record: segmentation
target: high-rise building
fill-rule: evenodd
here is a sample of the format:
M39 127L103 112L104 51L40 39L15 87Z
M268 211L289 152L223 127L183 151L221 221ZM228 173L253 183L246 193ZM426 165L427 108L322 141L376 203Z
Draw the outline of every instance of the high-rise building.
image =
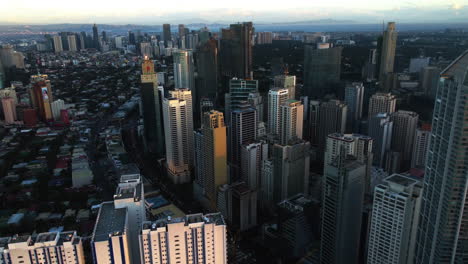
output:
M197 167L196 184L200 185L209 201L211 209L215 211L216 207L217 191L220 186L228 183L227 156L227 131L225 126L223 113L212 110L203 114L201 129L197 133L200 135L195 135L196 144L200 149L195 153L196 169Z
M380 54L380 71L379 76L380 86L383 91L390 91L391 87L389 87L387 79L389 78L394 71L394 66L395 56L397 37L397 33L395 29L395 22L389 22L386 30L383 34L382 46Z
M344 102L348 105L348 111L347 122L348 126L352 128L353 132L355 130L354 128L362 117L363 104L364 96L364 85L361 83L354 83L350 84L347 84L345 88L345 98Z
M239 108L239 107L247 102L249 97L249 94L258 92L258 80L246 80L234 78L229 81L229 93L225 94L225 113L229 113L234 110ZM230 123L230 118L228 118L226 123L229 125Z
M289 99L295 99L296 97L296 76L290 75L289 76L287 72L286 71L284 75L279 75L275 76L274 81L274 87L277 88L284 88L288 89Z
M254 93L249 93L247 101L252 107L256 109L257 113L257 121L262 123L265 117L264 116L265 109L264 98L260 93L256 92Z
M392 263L396 264L403 263L414 263L414 256L416 247L417 231L422 195L422 183L419 179L409 176L397 174L393 174L385 179L382 184L375 187L368 246L367 263L371 264L384 263Z
M373 95L372 95L369 101L369 105L368 116L370 118L380 113L386 113L390 114L394 112L395 112L396 104L396 97L390 93L377 93Z
M215 264L227 264L227 251L226 224L223 217L219 212L214 214L195 214L187 215L182 218L173 218L161 219L154 222L147 222L143 223L142 230L139 239L141 250L141 255L142 263L146 264L161 263L192 263Z
M154 63L146 58L142 65L141 86L140 92L141 100L141 105L144 128L144 135L146 142L149 151L154 152L159 157L163 157L165 152L164 129L163 124L162 105L163 93L158 88L158 81L157 76L154 70Z
M72 52L76 52L78 50L77 45L77 40L75 35L73 34L74 35L69 35L67 36L68 40L68 50Z
M412 73L420 73L423 68L428 67L430 62L430 58L428 57L421 57L419 58L411 58L410 61L409 72Z
M163 38L165 46L167 47L169 41L172 41L171 28L170 24L163 24Z
M252 45L254 28L252 22L245 22L241 24L231 24L229 29L222 29L221 33L220 48L220 53L221 75L226 81L235 77L242 79L251 79L253 71L252 66Z
M2 97L1 100L3 110L4 118L6 124L11 124L15 122L16 119L17 121L16 110L16 104L13 98L11 97Z
M362 212L363 207L365 186L364 182L366 166L360 162L353 156L344 154L347 152L342 151L332 163L324 164L323 188L322 199L322 222L320 255L321 263L325 264L330 263L350 263L348 264L358 263L359 248L360 244Z
M293 99L289 99L283 103L280 107L280 129L279 133L280 143L283 145L287 145L291 140L302 139L303 133L303 116L304 112L302 103L300 101Z
M423 168L425 167L426 155L428 148L431 135L431 127L430 125L426 125L416 130L413 148L412 155L411 164L411 168Z
M389 113L381 113L369 118L368 125L368 135L374 139L373 149L374 157L374 165L378 166L382 168L384 167L385 154L390 151L393 129L393 121L391 121Z
M53 119L51 107L50 101L51 102L53 101L53 97L50 82L47 75L31 75L31 81L32 87L30 91L31 93L31 97L33 105L38 111L39 116L44 120L49 120Z
M268 142L261 140L263 141L257 141L245 144L241 146L241 161L242 179L248 186L252 190L259 190L261 185L261 170L263 161L268 159Z
M402 152L402 161L407 162L411 161L412 154L416 131L418 123L419 117L417 113L410 111L406 111L400 110L390 115L390 117L393 123L392 142L392 151ZM409 164L405 164L403 165L409 167Z
M229 182L231 183L236 181L240 179L241 153L241 146L250 142L254 142L257 137L257 114L256 110L249 105L245 104L238 107L230 112L231 118L230 117L231 122L228 135L229 137L229 155L230 177Z
M324 45L319 45L316 47L309 45L305 45L304 66L304 90L303 95L307 96L311 99L320 99L327 94L335 94L337 86L340 82L341 66L341 61L342 47L331 47L328 43L328 46Z
M186 29L184 24L179 24L178 27L178 34L179 38L186 35Z
M0 57L0 89L3 89L6 85L6 78L3 65Z
M152 47L150 42L141 42L140 45L140 54L145 58L153 58L153 47Z
M319 155L320 160L325 150L326 143L326 139L329 134L336 133L344 134L345 133L347 114L348 109L347 105L342 102L338 100L330 100L329 102L321 103L319 107L317 135L317 143L319 147Z
M18 99L15 87L13 86L9 87L8 87L1 89L0 87L0 98L10 97L13 98L13 99L16 104L18 103Z
M468 218L468 198L466 200L468 176L466 169L466 164L468 160L466 143L468 139L468 132L465 128L468 115L468 100L465 95L468 91L467 79L468 67L468 52L465 52L441 72L441 76L435 102L432 124L432 133L427 154L424 181L423 199L421 209L416 260L416 264L429 263L468 263L468 226L466 222Z
M84 264L85 260L83 248L83 243L81 237L77 236L76 231L68 231L66 232L50 232L37 234L34 238L28 235L20 236L16 235L12 237L6 237L0 238L0 259L1 263L22 263L26 264L43 263L70 264Z
M97 26L95 23L93 26L93 48L97 49L95 50L100 50L101 48L99 35Z
M96 220L95 226L91 238L91 246L94 263L99 264L124 263L141 263L140 255L139 236L142 224L146 221L145 203L144 194L144 188L138 168L134 165L127 165L127 167L121 169L122 173L113 201L105 202L101 204Z
M279 135L281 128L281 110L280 106L289 99L288 89L282 88L274 88L269 91L268 96L268 130L270 134Z
M308 193L309 172L310 158L310 143L302 140L296 140L295 142L291 142L287 145L274 144L272 148L273 172L272 179L266 179L267 183L266 189L272 190L272 195L273 201L270 202L276 203L300 193Z
M249 188L247 184L243 182L237 182L229 185L228 204L228 218L233 227L241 231L245 231L257 225L257 191Z
M256 35L256 45L268 44L272 44L273 38L273 33L271 32L257 32Z
M60 119L61 115L61 110L65 109L65 103L63 100L59 99L51 103L51 107L53 119L57 121L58 120Z
M173 52L174 68L174 76L175 88L187 88L193 91L195 87L194 72L193 56L191 50L178 50Z
M58 53L63 51L62 39L61 36L57 35L54 35L53 38L53 42L54 52Z
M437 91L437 87L439 79L440 69L436 67L430 66L426 67L425 67L421 70L420 77L420 81L422 90L425 94L426 95L434 99Z
M222 98L218 98L218 52L217 41L214 39L210 39L198 47L195 53L195 60L197 68L197 74L195 88L196 86L196 94L197 98L195 100L196 102L200 102L201 98L206 97L215 102L217 102Z
M309 101L308 110L308 118L306 124L308 124L307 128L308 130L307 136L310 141L312 146L317 146L318 142L319 120L320 114L319 116L320 110L320 101L312 100Z
M164 127L165 132L166 152L167 167L169 175L174 183L189 183L191 180L191 175L190 171L193 163L193 126L191 94L191 91L187 89L177 89L171 92L172 97L164 99L163 105Z

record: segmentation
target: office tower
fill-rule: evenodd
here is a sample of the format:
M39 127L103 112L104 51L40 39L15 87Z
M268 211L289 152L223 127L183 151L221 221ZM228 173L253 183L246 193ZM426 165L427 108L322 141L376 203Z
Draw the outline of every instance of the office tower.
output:
M158 88L158 79L154 69L154 63L146 58L142 65L141 86L140 92L141 100L141 106L144 128L144 134L145 140L150 151L155 153L159 157L163 157L165 149L164 133L162 109L162 105L163 93L160 92Z
M153 58L153 49L151 45L151 43L147 42L141 42L140 45L140 51L141 55L145 58Z
M423 68L428 67L430 62L430 58L428 57L421 57L419 58L411 58L410 61L409 72L412 73L420 73Z
M201 98L199 110L200 116L200 120L203 120L203 116L205 112L211 112L209 111L214 110L214 105L212 101L210 99L206 98Z
M343 150L333 162L324 164L323 189L322 198L322 217L321 244L320 253L321 263L350 263L348 264L358 263L358 258L360 242L362 212L364 199L366 166L360 162L353 156L347 155Z
M178 27L178 34L179 38L186 35L186 29L184 24L179 24Z
M13 86L5 88L1 89L0 90L0 98L10 97L13 98L13 99L16 105L18 103L18 99L15 87Z
M221 75L226 81L235 77L241 79L251 79L253 71L252 66L252 50L253 32L254 30L252 22L245 22L241 24L231 24L229 29L222 29L221 33L220 48L220 53Z
M259 122L263 122L264 118L264 107L263 97L260 93L256 92L254 93L249 93L248 98L248 102L252 107L256 109L257 113L257 121Z
M261 186L261 170L263 161L268 159L268 142L261 140L263 141L257 141L245 144L241 146L241 163L242 179L248 186L252 190L259 190Z
M296 140L295 142L291 142L287 145L274 144L272 148L273 172L273 179L269 180L271 186L266 188L273 191L272 199L274 200L270 202L276 203L299 193L308 193L310 154L310 143L302 140Z
M296 97L296 76L290 75L289 76L287 70L284 75L279 75L275 76L274 81L274 87L277 88L284 88L288 89L289 99L295 99Z
M363 79L365 79L368 81L372 81L376 79L377 71L377 49L370 49L369 52L368 60L366 62L363 71Z
M227 251L226 224L223 217L220 213L213 214L193 214L180 218L173 218L161 219L154 222L144 222L139 240L140 242L142 263L146 264L159 263L192 263L215 264L227 264Z
M437 91L437 87L439 79L440 69L436 67L435 67L427 66L429 67L425 67L421 70L420 77L421 88L425 95L430 97L434 99Z
M346 126L346 121L348 108L346 104L338 100L329 100L331 101L322 103L319 107L317 135L317 139L316 141L319 147L319 159L321 159L325 149L326 143L326 139L329 134L335 133L339 133L344 134Z
M54 35L53 38L54 52L58 53L63 51L62 38L58 35Z
M258 93L258 80L246 80L234 78L229 81L229 93L225 94L225 113L230 113L231 111L236 109L247 102L250 93ZM230 124L230 118L227 119L227 124Z
M390 117L393 123L392 142L392 151L402 152L402 161L407 163L411 161L412 154L414 141L419 117L417 113L410 111L406 111L400 110L396 112L391 114ZM404 166L409 166L409 164L404 164Z
M371 264L384 263L393 263L397 264L402 263L414 263L414 256L417 240L417 228L419 217L421 203L422 189L422 183L419 179L409 176L398 174L393 174L385 179L383 183L375 187L371 222L369 236L367 263Z
M51 107L50 102L53 102L53 97L50 82L47 78L47 75L31 75L31 81L32 87L30 91L31 93L31 98L34 106L38 111L39 116L44 120L49 120L53 119Z
M192 52L188 50L178 50L173 52L174 68L174 76L175 88L187 88L193 91L194 89L194 78L193 59Z
M124 47L123 45L123 41L124 37L122 36L116 36L114 39L115 43L115 47L118 49L122 49Z
M358 125L359 120L362 118L362 114L364 95L364 87L362 83L354 83L350 84L347 84L345 88L345 100L344 100L348 107L348 111L347 122L348 126L354 130L355 126Z
M221 186L228 183L227 156L227 131L225 126L223 113L212 110L203 114L202 122L202 126L199 131L200 135L197 139L200 150L195 153L197 162L196 166L197 170L197 183L202 187L204 192L210 203L210 207L212 210L216 210L217 189Z
M65 109L65 103L63 100L59 99L51 103L51 107L53 119L56 121L60 119L61 115L61 110Z
M95 23L93 26L93 46L96 50L100 50L101 46L100 44L100 40L97 26Z
M76 37L78 42L79 41L80 50L85 50L87 48L86 41L86 34L85 32L81 32L79 35L78 32Z
M229 185L228 208L229 221L234 228L239 230L244 231L256 226L257 222L257 191L249 188L247 184L243 182L237 182Z
M288 89L273 88L269 91L268 96L268 130L270 134L279 135L281 128L281 110L280 106L289 99Z
M22 52L17 52L15 51L12 55L13 65L18 69L24 69L25 67L25 62L24 64L25 57Z
M280 106L280 129L279 133L280 143L283 145L287 145L291 140L302 139L303 131L303 116L304 112L302 103L300 101L293 99L289 99Z
M240 179L241 153L241 146L248 143L256 140L257 136L256 134L257 130L257 115L256 110L249 105L245 103L230 112L231 118L230 117L231 122L228 135L229 137L229 155L230 177L229 182L231 183L239 179Z
M191 112L191 108L186 100L175 98L164 98L163 106L164 124L166 147L167 164L168 172L173 182L177 184L182 183L189 183L191 179L190 176L191 165L192 163L191 159L193 148L193 144L188 143L193 141L188 139L193 137L192 133L193 129L189 130L187 128L191 122L188 117L188 112Z
M129 31L128 34L128 40L130 45L135 45L136 43L135 33L131 31Z
M192 91L186 88L178 88L180 89L176 89L169 91L170 97L179 99L180 100L184 100L186 103L186 109L187 113L185 114L186 116L187 122L185 122L185 128L188 133L189 133L188 138L188 144L191 150L188 155L189 159L190 165L192 165L193 157L193 139L192 132L194 131L193 122L193 108L192 95Z
M163 24L163 38L166 48L167 46L169 41L172 41L171 30L170 24Z
M466 198L468 175L465 170L467 159L465 153L467 148L465 143L468 139L468 132L465 128L468 111L467 99L465 95L468 91L467 81L468 63L468 52L465 52L441 72L441 76L435 102L432 124L432 133L427 154L424 180L423 203L421 209L416 263L468 263L468 226L465 222L468 218L468 202Z
M3 89L6 85L6 78L3 66L1 59L0 57L0 89Z
M386 91L390 91L390 87L387 84L387 80L394 70L395 51L396 49L397 33L395 30L395 22L389 22L386 31L384 31L383 36L381 52L380 57L380 68L379 79L381 90Z
M390 118L390 115L387 113L380 113L369 118L368 125L368 135L374 139L373 149L374 157L374 165L383 168L384 166L385 155L389 150L390 152L393 129L393 122Z
M391 114L391 113L395 112L396 104L396 97L393 95L389 93L377 93L373 95L372 95L369 101L369 105L368 116L370 118L380 113L387 113Z
M215 102L219 101L218 96L218 52L217 41L214 39L212 39L207 41L198 47L195 53L195 60L197 68L196 89L197 101L204 97L207 97Z
M69 35L67 36L68 40L68 50L72 52L74 52L78 51L77 44L77 40L75 35Z
M76 231L69 231L65 232L50 232L37 234L34 238L28 235L8 237L0 238L1 247L0 245L0 259L1 263L21 263L25 264L42 263L71 264L84 264L85 260L83 248L83 243L81 237L77 236Z
M122 173L118 186L114 195L114 201L104 202L101 205L97 216L95 226L91 238L91 246L94 263L99 264L124 263L140 263L139 244L139 235L142 225L146 220L144 189L143 183L138 168L134 165L128 165L121 169Z
M14 51L12 45L6 44L8 45L2 45L0 48L0 61L3 65L5 68L9 68L13 66L12 55Z
M257 32L256 35L256 43L257 45L268 44L272 44L273 38L273 33L271 32Z
M3 110L4 118L6 124L10 124L14 123L15 120L17 120L16 111L16 104L13 98L11 97L2 97L1 100Z
M428 148L431 135L431 128L430 124L416 130L413 148L412 155L411 164L411 168L423 168L425 167L426 155Z
M307 126L308 132L308 139L309 139L312 146L317 146L318 144L318 136L319 124L318 126L319 119L320 101L311 100L310 102L309 100L308 118L306 124L308 123L308 128Z
M64 51L68 51L69 46L68 41L68 35L71 33L67 32L60 32L59 34L61 38L63 46L62 47Z
M102 31L102 40L103 42L107 42L108 41L107 36L107 35L106 31Z
M341 66L341 59L342 47L329 47L329 43L328 46L320 46L316 47L309 45L305 45L304 66L304 91L303 95L307 96L311 99L320 99L327 94L335 94L337 86L340 82Z

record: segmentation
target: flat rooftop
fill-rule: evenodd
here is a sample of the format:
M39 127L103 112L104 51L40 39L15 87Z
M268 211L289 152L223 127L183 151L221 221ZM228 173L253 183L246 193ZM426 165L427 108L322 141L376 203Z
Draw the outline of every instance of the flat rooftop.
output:
M418 183L418 181L410 177L400 174L394 174L384 179L385 180L383 181L396 183L403 186L408 187L414 184Z
M55 240L58 234L57 232L51 232L47 233L42 233L37 236L36 241L38 243L48 242L53 241Z
M125 208L116 209L113 202L106 202L101 204L101 206L96 223L95 230L93 236L93 241L103 241L107 240L111 236L124 234L125 230L126 219L127 213L127 209Z
M170 224L179 223L184 223L186 226L190 224L197 223L202 223L209 224L213 223L216 225L226 225L223 217L221 213L215 213L203 215L202 213L198 214L187 215L183 217L174 218L170 217L152 222L148 221L143 223L143 229L148 229L155 230L161 227L165 227Z

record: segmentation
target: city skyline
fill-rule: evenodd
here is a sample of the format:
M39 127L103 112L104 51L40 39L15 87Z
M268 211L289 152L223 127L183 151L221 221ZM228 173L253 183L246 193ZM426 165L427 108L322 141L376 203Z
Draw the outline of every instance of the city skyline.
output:
M393 1L389 3L376 2L365 0L354 1L352 7L348 7L345 0L331 2L310 2L303 0L289 1L287 8L281 1L274 1L265 6L262 2L257 3L244 0L233 2L220 1L214 2L202 1L196 5L188 1L176 2L167 2L162 5L155 3L149 3L143 7L129 7L127 2L121 0L112 2L106 1L98 1L84 0L81 4L69 9L69 4L54 0L43 0L40 5L33 5L27 0L21 1L9 1L3 4L0 13L0 24L37 24L54 22L55 23L100 23L117 24L138 23L152 25L166 22L173 23L227 23L251 20L257 23L268 23L308 21L313 20L330 19L351 21L357 23L372 23L393 20L409 23L414 22L420 22L425 23L433 21L460 22L468 18L468 3L462 0L440 1L442 0ZM88 8L93 5L93 12ZM432 21L427 20L428 16Z

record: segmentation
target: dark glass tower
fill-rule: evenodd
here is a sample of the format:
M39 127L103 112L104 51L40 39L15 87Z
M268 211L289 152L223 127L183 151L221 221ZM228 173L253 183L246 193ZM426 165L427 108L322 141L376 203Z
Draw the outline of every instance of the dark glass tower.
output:
M93 27L93 47L98 50L100 50L100 45L98 29L96 24L94 24Z

